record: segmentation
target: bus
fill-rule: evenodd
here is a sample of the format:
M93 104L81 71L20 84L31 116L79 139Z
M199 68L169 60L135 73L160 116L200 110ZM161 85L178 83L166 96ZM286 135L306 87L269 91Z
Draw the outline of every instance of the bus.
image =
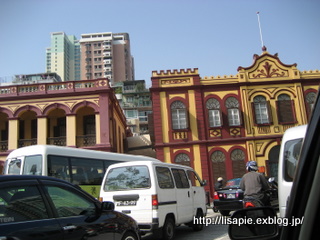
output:
M4 172L5 175L38 175L49 176L65 180L78 185L93 196L98 198L103 177L107 169L111 164L129 161L142 161L146 160L157 161L161 161L154 158L145 156L134 155L114 153L76 148L51 145L33 145L13 150L7 157Z

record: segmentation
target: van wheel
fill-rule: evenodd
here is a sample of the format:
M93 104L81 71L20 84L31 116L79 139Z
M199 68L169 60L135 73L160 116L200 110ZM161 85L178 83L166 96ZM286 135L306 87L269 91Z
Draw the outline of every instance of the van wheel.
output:
M194 231L201 231L203 229L204 225L202 222L203 222L201 218L201 221L200 218L204 217L204 215L202 211L202 210L199 209L197 212L196 216L194 217L198 219L197 224L193 223L192 227Z
M174 238L175 232L175 224L173 219L169 217L168 217L165 222L162 230L162 240L172 240Z

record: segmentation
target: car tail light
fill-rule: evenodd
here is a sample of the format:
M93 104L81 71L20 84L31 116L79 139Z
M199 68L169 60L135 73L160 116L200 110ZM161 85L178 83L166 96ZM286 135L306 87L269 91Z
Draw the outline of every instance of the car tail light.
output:
M219 200L219 197L217 192L214 192L213 200L214 199L215 200Z
M158 199L157 195L152 195L152 208L154 209L158 209Z

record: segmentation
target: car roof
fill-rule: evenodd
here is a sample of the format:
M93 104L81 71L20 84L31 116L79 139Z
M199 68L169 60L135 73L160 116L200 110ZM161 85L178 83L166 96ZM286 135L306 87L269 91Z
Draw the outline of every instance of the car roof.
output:
M0 182L6 181L23 180L48 180L60 182L66 183L70 185L74 185L66 181L59 179L51 177L46 176L32 175L0 175Z
M147 161L129 161L118 163L113 164L109 166L108 170L111 170L109 169L125 166L130 166L147 165L149 166L154 165L159 166L174 167L181 168L189 170L194 170L192 167L180 164L169 163L160 161L145 160Z

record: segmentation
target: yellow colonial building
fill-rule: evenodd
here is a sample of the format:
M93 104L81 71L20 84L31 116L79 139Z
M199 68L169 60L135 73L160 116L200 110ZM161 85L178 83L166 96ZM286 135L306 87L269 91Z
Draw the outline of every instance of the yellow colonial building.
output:
M194 167L209 183L206 190L213 194L215 180L219 177L226 179L241 177L245 172L245 165L247 161L254 160L258 162L259 170L269 176L277 176L278 159L282 135L287 128L307 124L318 89L320 81L320 71L299 71L296 64L287 65L281 62L277 54L270 55L264 47L262 55L254 55L252 65L248 67L239 67L236 75L201 78L197 69L158 71L152 72L152 85L151 89L153 106L154 133L152 136L158 159L167 162L185 164Z
M122 153L124 152L124 141L127 135L127 127L125 117L112 89L107 79L97 79L93 80L43 83L37 83L25 85L12 85L0 87L0 160L4 160L10 151L20 147L38 144L48 144Z

